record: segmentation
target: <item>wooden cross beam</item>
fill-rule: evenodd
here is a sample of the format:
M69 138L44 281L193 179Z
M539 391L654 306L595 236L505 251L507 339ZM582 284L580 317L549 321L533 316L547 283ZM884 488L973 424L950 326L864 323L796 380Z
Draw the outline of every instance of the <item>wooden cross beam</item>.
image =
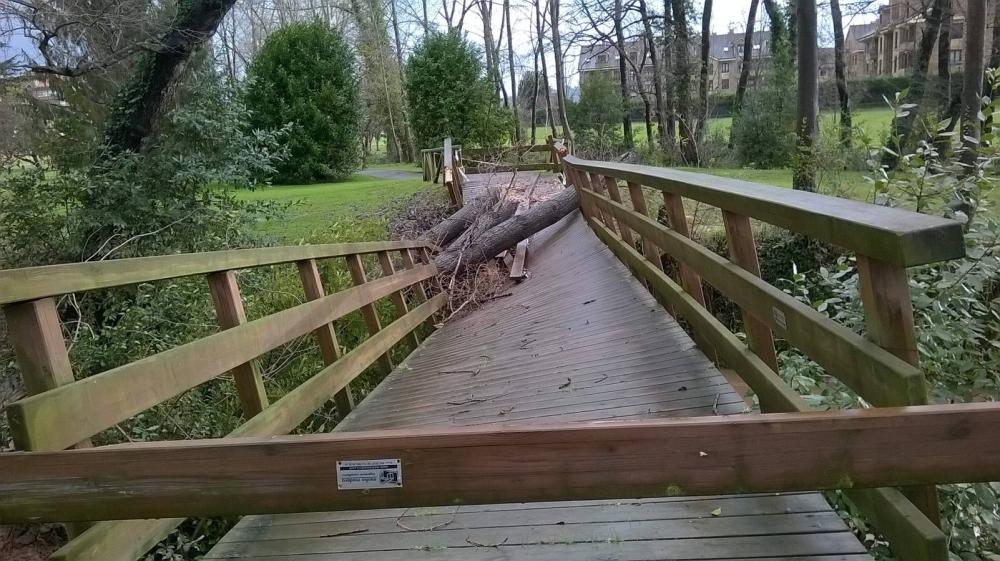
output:
M1000 448L995 445L1000 423L1000 403L872 409L827 413L795 413L523 427L447 429L436 428L279 437L148 443L46 453L0 454L0 524L50 520L79 520L228 515L468 504L813 490L1000 480ZM348 472L337 463L360 460L400 461L399 486L389 477L388 488L344 488Z

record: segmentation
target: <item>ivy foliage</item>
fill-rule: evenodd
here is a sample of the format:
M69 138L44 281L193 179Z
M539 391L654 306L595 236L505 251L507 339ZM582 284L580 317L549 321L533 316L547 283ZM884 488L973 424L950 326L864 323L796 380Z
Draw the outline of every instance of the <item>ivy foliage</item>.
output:
M362 108L355 56L339 32L318 21L311 23L290 24L270 35L247 70L246 103L251 112L251 125L258 130L279 130L289 127L283 143L289 156L277 166L277 180L288 183L302 183L345 178L358 168L360 160Z
M516 118L510 110L499 106L492 92L492 84L484 77L479 50L456 33L435 33L427 36L414 51L406 66L406 94L411 113L412 128L420 148L440 147L444 138L450 136L456 144L484 147L500 146L510 142L516 126Z

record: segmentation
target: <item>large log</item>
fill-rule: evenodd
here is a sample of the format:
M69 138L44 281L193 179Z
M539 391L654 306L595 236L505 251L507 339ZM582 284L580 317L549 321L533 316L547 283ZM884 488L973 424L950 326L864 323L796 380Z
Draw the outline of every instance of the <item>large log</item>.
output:
M565 189L553 197L534 206L527 212L514 216L483 233L467 245L451 247L436 258L435 263L439 272L461 271L469 266L486 261L501 252L514 246L519 242L555 223L579 207L579 198L575 189Z
M493 207L499 199L499 189L493 188L482 196L473 198L464 206L425 233L423 238L444 247L457 238L482 214Z

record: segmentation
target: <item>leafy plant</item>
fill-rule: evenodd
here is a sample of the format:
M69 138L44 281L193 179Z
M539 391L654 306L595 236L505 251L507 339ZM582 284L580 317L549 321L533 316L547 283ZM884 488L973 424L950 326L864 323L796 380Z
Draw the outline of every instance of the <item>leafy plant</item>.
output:
M274 131L289 127L282 143L289 156L277 165L277 177L283 182L308 182L349 176L360 164L362 108L354 55L341 34L322 22L290 24L271 34L247 70L246 103L251 112L250 125L259 130Z

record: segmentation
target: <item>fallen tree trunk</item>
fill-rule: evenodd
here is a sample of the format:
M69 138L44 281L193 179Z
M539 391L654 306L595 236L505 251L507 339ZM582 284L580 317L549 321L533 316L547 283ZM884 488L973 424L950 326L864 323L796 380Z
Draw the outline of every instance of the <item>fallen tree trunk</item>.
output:
M527 212L513 217L499 224L478 236L465 247L456 244L436 257L435 263L439 272L444 273L460 272L468 267L488 260L505 250L515 246L519 242L555 223L579 207L579 199L575 189L567 188L551 198L531 207Z
M479 216L493 207L499 199L499 189L493 188L482 196L473 198L467 204L432 228L425 233L423 238L436 244L441 247L445 247L463 233Z
M518 203L511 201L502 201L484 209L482 213L475 217L465 230L451 243L446 246L446 250L459 249L474 242L479 236L511 218L515 213L518 207Z

